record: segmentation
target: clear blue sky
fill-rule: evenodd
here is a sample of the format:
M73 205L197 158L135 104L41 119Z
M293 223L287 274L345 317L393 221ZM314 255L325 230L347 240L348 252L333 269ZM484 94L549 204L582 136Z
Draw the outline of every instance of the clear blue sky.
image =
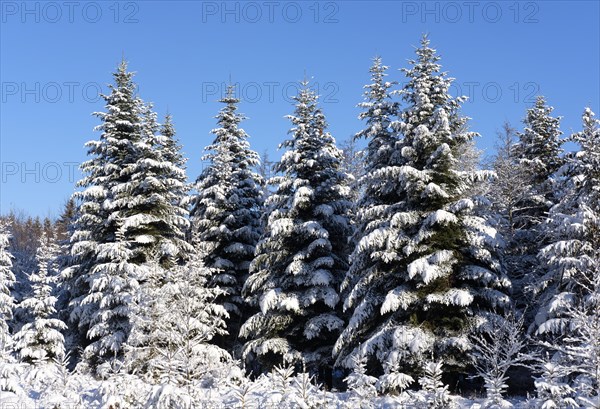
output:
M251 118L243 124L256 151L268 150L272 159L278 159L277 145L283 140L290 125L283 117L292 110L288 97L305 74L318 84L332 134L341 142L363 126L356 118L363 85L369 80L368 71L372 57L379 54L390 67L390 78L402 82L401 66L405 68L422 33L429 32L433 47L442 55L442 65L456 81L463 94L472 96L462 111L472 118L471 128L482 135L477 145L491 155L497 131L506 119L518 126L535 93L544 94L558 115L564 116L562 129L566 134L579 129L582 110L587 105L600 115L600 10L598 1L477 1L473 2L397 1L266 1L248 2L196 1L122 1L26 2L1 0L0 50L1 78L0 158L1 164L0 213L19 208L32 215L56 216L81 175L73 167L86 158L83 143L100 135L92 129L99 121L89 114L104 108L97 95L99 87L103 92L123 54L135 72L142 99L154 102L158 113L172 112L188 163L189 178L195 179L201 168L200 158L203 147L210 143L218 95L229 78L240 84L243 101L239 110Z

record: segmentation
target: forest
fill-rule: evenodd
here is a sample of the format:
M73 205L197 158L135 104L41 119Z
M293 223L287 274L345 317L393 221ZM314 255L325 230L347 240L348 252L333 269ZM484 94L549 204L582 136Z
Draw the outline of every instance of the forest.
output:
M88 159L79 166L83 175L59 218L40 220L13 211L0 217L0 407L56 408L488 408L600 408L600 122L589 107L582 107L581 129L565 136L546 96L538 95L517 127L506 122L498 132L494 157L484 159L474 143L478 136L460 110L467 98L451 96L452 78L442 68L440 57L425 34L401 74L390 74L379 56L365 74L364 94L356 96L363 126L349 142L337 144L312 84L305 78L290 110L288 137L280 143L281 159L269 164L250 146L234 85L228 87L203 159L207 164L192 184L187 181L186 162L175 130L176 116L159 117L152 104L142 99L126 60L117 67L102 112L96 112L98 138L85 143Z

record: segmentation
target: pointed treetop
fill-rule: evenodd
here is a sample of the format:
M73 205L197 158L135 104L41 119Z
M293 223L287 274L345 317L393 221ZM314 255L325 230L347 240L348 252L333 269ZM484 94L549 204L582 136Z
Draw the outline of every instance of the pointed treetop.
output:
M122 74L127 73L128 63L123 57L120 63L118 64L117 73Z
M228 103L228 104L241 102L240 101L240 99L235 97L235 92L236 86L231 81L231 77L226 91L226 96L219 101L220 102Z
M135 90L135 85L133 82L134 72L130 72L126 69L128 69L128 62L124 59L118 64L117 71L112 74L115 79L116 88L124 88L132 90ZM112 89L113 87L111 84L110 86Z
M172 115L168 112L165 116L162 126L161 130L161 134L164 136L168 137L172 137L175 135L175 131L174 126L172 119Z

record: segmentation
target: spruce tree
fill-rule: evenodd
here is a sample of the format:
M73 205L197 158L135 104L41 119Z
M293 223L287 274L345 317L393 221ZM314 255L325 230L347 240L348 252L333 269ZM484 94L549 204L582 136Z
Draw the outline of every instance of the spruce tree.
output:
M59 249L54 240L43 233L40 238L36 258L38 264L37 271L32 272L29 277L32 285L32 292L29 297L25 298L19 305L26 313L28 320L15 335L15 349L18 353L22 361L32 363L63 358L65 351L64 338L61 332L67 328L65 323L56 317L56 306L57 299L54 295L56 286L57 270L55 260Z
M216 117L219 127L211 131L215 136L213 143L205 148L206 154L202 159L210 163L197 179L195 187L198 193L193 197L191 215L196 239L194 244L204 254L203 260L207 268L215 270L215 274L211 281L211 285L225 290L215 301L224 306L230 316L227 322L228 337L217 337L216 342L229 349L236 343L242 320L248 317L241 295L241 289L248 276L248 271L261 231L260 219L263 203L263 178L253 170L260 162L258 154L250 148L246 132L238 126L246 117L236 112L240 100L234 96L234 86L229 86L226 96L219 101L225 105Z
M8 250L10 235L6 221L0 219L0 352L11 347L10 322L13 318L13 314L15 301L11 291L15 281L15 277L12 271L12 256Z
M61 214L54 224L54 228L56 233L57 242L60 243L67 242L70 237L71 231L71 227L76 215L77 207L74 198L69 198L66 202L64 206L63 210Z
M184 163L174 139L175 131L170 118L162 128L157 122L157 115L152 109L152 105L144 105L141 114L141 138L136 143L135 160L125 166L120 172L123 180L113 194L113 214L123 219L123 232L125 239L131 241L137 264L156 261L168 268L175 265L191 251L191 247L186 241L186 233L189 229L188 212L185 201L188 191Z
M342 151L343 156L342 163L342 170L348 174L351 178L349 185L351 189L352 193L351 199L354 204L361 196L359 180L364 173L364 161L362 157L363 153L358 147L356 139L353 137L352 137L340 143L339 146Z
M368 225L375 229L388 223L385 210L389 204L395 202L394 195L390 180L386 176L385 171L390 169L393 162L393 156L397 137L391 125L398 115L399 104L391 98L391 87L396 83L385 80L386 72L389 67L383 65L380 57L376 57L370 69L371 77L371 83L364 86L364 101L357 105L365 110L359 114L359 119L366 121L366 127L355 135L355 139L363 138L369 141L367 147L361 154L364 164L363 173L358 180L357 189L360 194L355 210L354 222L356 226L355 237L355 246ZM369 254L366 252L361 255L356 254L352 255L350 268L342 284L342 290L346 292L350 290L370 258ZM346 310L348 301L346 297L344 307Z
M560 117L551 117L553 108L547 105L544 96L538 96L533 107L527 110L527 114L523 122L525 126L523 132L517 132L518 140L513 149L513 155L517 162L512 175L521 173L522 179L517 186L521 186L523 191L511 210L510 221L510 234L506 249L508 260L514 261L508 266L515 289L515 300L518 308L523 310L531 306L531 286L539 272L537 254L546 244L542 226L550 209L557 201L554 189L553 176L563 163L560 124ZM519 192L519 187L512 187Z
M128 227L124 234L125 239L132 239L136 242L130 246L134 251L134 260L145 267L147 272L143 278L139 280L140 286L135 295L130 316L131 331L135 336L127 341L127 348L131 351L152 348L153 332L157 331L155 321L160 318L155 316L153 308L167 279L170 270L184 263L195 250L185 239L190 226L188 218L187 201L188 186L186 182L185 161L180 152L180 148L175 137L175 129L170 114L165 119L165 123L161 125L157 123L157 116L150 105L144 105L142 115L142 138L138 146L140 159L128 170L132 176L126 187L127 194L120 196L124 203L129 200L129 208L124 211L130 214ZM134 353L127 358L131 370L143 371L147 363L146 355Z
M541 250L539 256L544 274L538 281L535 287L540 299L540 308L536 317L537 333L550 335L567 332L570 325L570 318L563 316L569 308L576 308L591 292L589 283L594 283L600 259L598 252L600 245L600 194L598 190L600 183L600 121L594 118L594 113L587 107L583 115L583 130L572 135L568 140L581 146L577 152L567 155L565 164L559 172L560 182L560 200L551 210L544 228L550 243Z
M536 319L536 338L552 357L544 363L542 377L535 382L540 398L544 404L571 402L575 399L581 407L597 407L600 397L600 269L600 190L600 122L590 109L586 108L583 114L583 130L566 139L579 145L579 150L566 155L564 166L558 172L558 202L550 211L548 219L543 226L549 242L540 252L541 269L545 273L534 287L539 294L540 306Z
M153 383L174 383L180 385L189 385L193 379L198 379L210 371L222 360L229 361L231 357L225 350L210 344L214 336L226 334L225 325L228 314L222 305L216 304L216 299L223 294L224 290L210 286L210 281L215 272L203 265L201 253L192 252L185 263L166 270L157 263L148 268L157 270L151 274L162 277L161 284L147 288L147 292L138 304L138 308L144 310L144 314L137 314L134 318L132 331L127 347L127 363L129 368L134 368L146 379Z
M294 98L296 102L294 115L288 116L293 125L290 131L292 137L279 146L287 149L274 169L282 175L271 180L276 186L276 191L267 201L267 225L256 250L256 256L250 267L250 275L244 287L245 296L252 306L260 307L260 311L245 322L239 334L248 340L244 347L244 357L252 363L254 369L267 370L283 360L304 360L309 371L325 373L330 370L332 346L344 323L339 315L339 285L347 268L347 239L351 231L348 215L350 207L348 177L341 169L342 152L335 146L335 140L326 130L327 125L323 113L317 105L317 96L305 80L298 95Z
M551 194L551 186L547 186L548 180L564 163L560 156L562 152L562 146L560 126L561 117L551 117L554 107L548 106L543 96L538 96L533 107L529 109L523 122L525 126L524 131L516 133L519 139L514 148L517 156L520 160L534 175L533 182L541 190L537 193L545 197Z
M394 127L400 134L390 154L391 165L382 167L366 177L374 177L373 184L380 202L360 211L366 220L361 222L360 238L353 252L351 274L353 284L345 305L352 316L336 344L337 365L349 367L353 356L364 352L369 358L369 371L375 375L395 371L417 379L423 364L433 356L434 360L444 359L446 372L464 371L469 361L469 333L479 325L497 317L492 310L500 311L510 305L510 298L504 293L510 285L495 254L498 241L497 232L474 213L481 201L466 195L473 185L486 177L487 172L459 170L458 158L464 147L477 134L467 131L467 118L460 116L459 109L463 98L452 98L448 92L451 81L440 69L439 58L424 36L409 69L403 70L408 80L401 92L405 107Z
M102 132L99 140L88 142L90 160L82 164L81 169L86 175L78 184L83 190L73 196L78 202L78 210L71 239L69 267L64 270L62 275L70 294L72 320L78 324L86 358L94 366L114 358L122 359L124 345L131 331L131 317L140 311L133 308L147 286L155 285L162 277L153 277L148 266L157 263L166 268L180 264L193 248L184 240L189 224L185 198L187 191L185 172L174 136L174 129L170 121L162 131L150 104L146 104L136 95L133 74L128 71L124 61L114 75L115 81L110 94L104 96L107 111L96 113L103 123L96 129Z
M93 366L114 357L120 357L123 344L126 340L130 329L129 317L131 303L139 285L138 281L146 272L138 263L132 261L136 255L132 250L132 243L125 240L126 218L133 215L125 213L130 203L122 198L128 184L133 178L129 170L139 159L139 146L142 142L142 122L143 102L135 95L135 85L132 80L133 74L127 71L127 64L123 61L114 75L115 85L110 85L111 93L104 96L107 112L94 113L103 121L96 129L102 132L100 139L87 142L88 153L92 158L82 164L81 169L85 175L77 184L84 189L73 194L79 206L70 241L70 259L68 267L62 271L61 277L68 291L70 319L79 329L77 336L79 344L85 348L85 356Z

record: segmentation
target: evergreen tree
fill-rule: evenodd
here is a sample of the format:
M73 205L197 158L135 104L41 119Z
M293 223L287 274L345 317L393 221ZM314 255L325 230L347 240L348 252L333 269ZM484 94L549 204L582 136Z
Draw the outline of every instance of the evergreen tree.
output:
M519 139L514 148L519 159L534 174L533 183L540 189L537 193L545 197L551 193L551 188L547 184L550 177L562 166L563 162L560 156L562 152L562 146L560 126L560 117L552 117L553 107L547 105L544 96L538 96L533 107L527 110L527 114L524 120L525 127L523 132L516 133Z
M42 224L39 218L26 217L24 213L11 211L5 221L10 231L10 238L7 250L11 255L11 261L12 265L11 270L14 276L14 280L11 292L15 302L17 303L31 290L28 278L29 273L36 268L35 256L38 245L38 239L42 232ZM20 311L17 307L14 311L13 321L17 321L21 320Z
M521 161L517 154L515 147L516 130L508 123L504 123L501 131L497 132L498 141L495 147L496 152L492 160L491 167L495 173L495 177L487 183L487 189L486 196L492 201L492 209L498 230L505 239L506 244L503 250L503 264L513 284L513 298L516 307L520 312L524 312L524 321L527 328L531 322L534 309L525 310L531 301L531 294L527 294L527 287L532 277L532 271L524 269L525 264L531 265L532 259L536 256L530 254L524 257L524 250L519 241L524 235L528 235L529 240L536 236L532 230L521 231L518 226L519 214L523 210L521 206L531 194L532 185L532 173L525 162Z
M62 213L56 221L54 227L56 234L57 242L62 243L68 241L71 233L71 226L76 216L77 207L74 198L69 198L66 202L63 209Z
M128 183L127 192L136 198L130 202L131 222L124 236L134 238L135 260L146 267L147 274L140 281L140 286L136 293L130 317L131 323L131 332L135 337L127 341L127 348L132 351L137 351L151 348L156 329L156 321L161 316L156 316L154 306L166 281L169 270L183 263L194 252L193 248L186 240L186 235L189 229L187 202L188 187L185 173L185 161L180 152L180 148L175 137L175 130L171 116L167 114L164 125L158 125L151 104L143 107L142 120L142 138L139 148L140 159L131 168L132 179ZM135 371L144 371L147 364L147 355L135 353L128 357L129 369ZM145 346L146 341L151 343Z
M524 122L525 127L523 132L517 132L518 141L513 148L517 164L513 170L513 176L520 173L522 177L517 186L522 186L523 192L511 210L510 223L511 236L507 246L507 254L514 262L509 265L511 277L516 290L515 299L518 308L524 309L531 305L531 298L527 291L535 279L539 263L536 255L546 244L541 226L547 216L549 210L557 201L554 191L553 175L563 164L561 144L560 117L551 117L553 108L547 105L544 96L538 96L534 106L528 110ZM520 188L512 186L517 192Z
M364 161L362 157L363 152L358 149L357 142L355 138L352 137L347 140L342 142L339 147L342 151L343 156L342 163L342 170L352 177L349 184L352 194L351 199L354 204L361 196L359 180L364 173Z
M85 349L85 355L94 366L114 358L121 359L125 343L131 330L131 319L134 313L134 305L146 286L154 286L162 278L153 276L147 266L156 262L167 269L178 264L193 250L184 238L189 226L185 197L187 192L185 172L174 136L174 129L170 121L161 129L151 105L146 105L136 94L131 74L124 61L114 75L115 81L110 94L104 96L107 112L96 113L103 123L96 129L102 132L99 140L88 142L89 154L93 158L82 164L81 169L87 175L77 184L85 189L74 196L78 203L78 213L71 238L69 267L62 272L71 300L71 319L78 324Z
M543 408L573 409L579 406L574 398L575 390L564 379L570 374L560 365L555 364L551 362L544 362L540 368L541 376L535 379L535 384L538 400L538 407Z
M358 212L366 220L360 222L361 236L352 255L351 288L345 306L352 313L349 323L336 343L337 364L348 367L352 356L362 352L369 356L370 372L376 375L389 372L389 367L399 368L405 374L416 378L427 359L444 359L447 372L463 371L468 363L470 344L467 336L475 327L485 324L493 309L500 311L511 303L505 292L510 285L495 254L499 239L495 230L475 212L482 201L468 196L466 192L487 176L487 172L459 170L458 158L464 147L476 134L466 131L467 118L460 116L459 110L462 98L453 98L447 93L452 80L440 71L439 58L424 37L411 68L403 70L409 80L400 92L406 105L395 128L401 135L389 154L391 165L381 167L364 178L373 177L374 196L381 200Z
M181 152L182 147L176 137L176 133L175 128L171 114L167 114L160 128L160 140L162 147L162 153L164 161L171 163L180 169L185 169L186 161Z
M142 298L137 308L144 310L144 314L136 314L128 346L128 363L147 379L154 383L167 383L179 385L190 385L193 380L201 378L217 368L219 363L231 360L230 355L224 350L208 343L216 336L225 334L227 311L215 301L225 291L209 285L214 272L203 264L201 254L193 252L185 264L174 267L166 271L158 263L150 267L159 271L154 274L163 277L162 285L148 288L147 296Z
M15 277L12 271L12 256L8 251L10 235L8 230L8 226L6 220L0 220L0 352L11 347L10 327L9 324L13 317L14 304L15 302L11 290L15 282Z
M583 115L583 131L573 134L569 139L581 146L578 152L567 155L565 164L558 173L561 179L560 201L552 208L548 220L545 224L545 232L551 242L541 250L539 256L544 274L537 283L536 288L540 298L541 306L536 318L537 334L560 334L568 330L571 320L563 315L568 308L575 308L586 297L590 295L589 287L584 283L593 283L600 263L600 195L598 188L600 184L600 121L594 118L594 113L587 107Z
M152 105L146 105L142 108L141 119L141 139L135 143L135 160L125 166L119 175L124 179L114 191L113 198L113 215L118 214L123 220L123 232L125 239L132 241L132 249L135 253L134 258L138 264L156 261L167 267L174 265L193 250L184 238L189 229L188 212L185 201L188 191L184 163L174 137L175 133L173 125L169 117L163 128L157 123L156 113L152 111Z
M250 275L244 287L245 296L251 305L260 307L260 312L247 319L239 334L248 340L244 347L244 356L262 370L267 370L284 359L303 359L311 373L329 371L333 344L344 323L339 315L339 285L347 268L347 239L351 232L348 216L350 205L349 200L348 176L341 171L342 152L335 146L335 139L325 130L327 126L324 115L317 105L317 96L304 81L303 87L295 98L296 104L294 114L288 117L292 123L291 137L279 146L287 149L275 169L282 174L271 181L277 185L277 190L267 201L267 225L256 250L256 256L250 267Z
M393 190L385 173L392 165L395 145L397 141L396 134L391 128L391 123L398 116L399 103L391 99L390 90L394 82L385 81L386 73L388 67L383 65L381 58L376 57L370 70L371 76L371 83L364 86L364 101L357 105L365 110L359 114L359 119L366 121L366 128L360 131L355 135L354 139L363 138L368 140L367 148L361 155L364 162L362 175L358 178L357 191L361 193L355 211L354 221L357 226L354 239L356 244L367 227L370 226L374 229L387 223L385 210L389 204L395 202ZM350 268L342 284L342 290L346 292L352 288L370 256L365 252L365 259L356 258L357 254L352 255ZM344 303L344 309L349 308Z
M138 280L144 276L145 270L139 266L139 257L132 249L132 240L126 241L125 232L130 229L132 213L128 210L130 202L137 203L132 196L126 200L128 184L134 178L129 169L137 164L142 140L142 121L143 103L135 94L135 85L132 80L133 74L127 71L127 64L123 61L114 75L115 85L110 85L111 93L104 96L107 112L94 113L103 121L96 129L102 132L99 140L87 142L88 154L93 157L81 165L81 169L86 175L77 184L84 189L74 194L74 198L78 203L78 212L70 242L70 255L69 266L60 273L69 293L70 320L79 328L78 341L85 349L85 355L93 365L120 355L130 329L130 307L139 284Z
M24 309L30 321L24 324L22 328L15 335L15 349L19 354L22 361L32 363L62 358L65 353L64 338L61 331L66 329L65 323L56 318L56 310L55 306L57 299L54 295L57 275L57 270L55 262L59 248L55 241L44 234L42 234L36 256L39 268L29 276L32 286L32 294L20 303L20 307Z
M213 143L205 148L208 153L201 159L210 163L198 178L195 186L198 193L192 200L193 206L191 212L194 230L197 234L195 244L204 255L204 264L216 272L210 284L225 290L216 302L224 306L228 313L227 328L229 334L226 338L216 340L224 347L231 348L237 339L242 320L248 317L241 295L241 289L248 276L248 271L261 231L260 219L263 202L263 178L253 170L260 162L258 154L251 149L247 140L248 136L239 125L246 117L236 112L239 99L234 97L234 86L229 86L226 96L219 101L226 104L216 117L219 127L211 131L215 136Z

